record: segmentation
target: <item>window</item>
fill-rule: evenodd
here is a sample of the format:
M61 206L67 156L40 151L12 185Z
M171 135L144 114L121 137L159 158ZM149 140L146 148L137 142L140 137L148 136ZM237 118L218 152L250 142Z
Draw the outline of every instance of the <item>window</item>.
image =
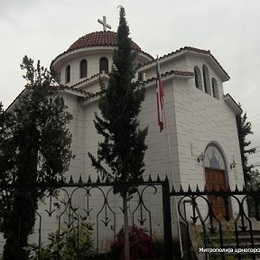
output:
M211 83L212 83L212 87L213 97L219 99L219 95L218 86L217 82L215 78L212 78Z
M201 73L200 69L196 66L194 69L195 80L195 84L196 88L200 89L200 90L204 89L202 87L202 80Z
M81 60L80 65L80 78L84 78L87 77L87 61L88 60L85 59Z
M67 65L65 71L65 83L69 83L70 81L71 68L70 65Z
M100 73L104 73L102 72L108 73L108 59L105 57L101 57L99 63Z
M142 72L138 72L138 80L141 81L145 81L146 74Z
M209 71L206 65L204 64L202 68L203 72L204 89L204 90L207 94L211 95L210 81L209 76Z

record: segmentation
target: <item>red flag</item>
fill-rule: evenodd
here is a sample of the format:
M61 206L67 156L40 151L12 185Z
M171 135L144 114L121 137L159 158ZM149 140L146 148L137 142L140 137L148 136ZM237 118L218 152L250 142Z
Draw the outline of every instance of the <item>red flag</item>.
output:
M161 132L163 131L164 127L164 115L163 111L164 107L164 91L161 78L160 66L157 58L156 69L157 78L156 81L157 87L156 91L157 103L158 123L160 131Z

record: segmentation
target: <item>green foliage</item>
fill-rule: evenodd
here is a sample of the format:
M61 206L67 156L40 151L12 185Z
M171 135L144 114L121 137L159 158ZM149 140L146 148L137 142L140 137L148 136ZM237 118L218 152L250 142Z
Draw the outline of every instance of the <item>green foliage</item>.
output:
M112 181L119 184L114 186L114 192L123 195L134 193L136 189L133 185L130 189L123 185L124 182L135 182L141 179L142 174L144 171L144 164L143 160L145 151L147 147L145 144L145 140L148 130L147 128L143 129L139 129L139 122L137 118L141 108L141 104L145 96L145 89L138 82L134 82L134 77L136 72L136 68L134 63L135 55L131 47L131 41L129 37L129 30L125 18L125 10L121 6L120 11L120 19L117 34L118 49L114 50L112 71L109 75L110 77L107 86L101 82L101 96L99 102L99 107L102 117L96 114L94 123L98 134L104 136L104 141L99 143L96 159L90 152L89 155L92 161L92 165L96 168L103 178L107 178Z
M260 214L260 197L259 193L260 189L260 174L258 170L257 169L250 172L250 181L247 185L247 188L250 190L256 191L256 193L252 195L247 197L248 208L249 216L252 217L256 217L257 220L259 220Z
M29 259L34 260L38 259L39 255L43 260L46 259L74 260L83 260L88 259L95 254L95 252L91 238L93 229L91 224L86 222L86 218L81 216L77 216L75 210L69 217L71 221L79 224L75 225L72 224L62 229L55 232L50 233L48 237L49 243L45 246L42 244L40 248L35 244L30 245L24 249L30 252L30 256Z
M259 190L260 188L260 174L258 170L256 169L250 172L250 180L251 180L249 184L248 183L248 187L255 191Z
M250 177L250 173L253 167L253 165L248 165L248 155L255 153L255 148L253 148L249 149L248 146L250 146L251 142L246 140L247 135L252 134L253 134L252 130L251 129L251 123L247 121L247 114L245 113L240 115L236 117L238 132L239 141L242 164L243 169L244 177L246 184L251 181Z
M35 68L32 60L25 56L22 63L21 68L26 70L25 78L28 82L25 89L14 103L7 111L3 111L1 106L0 121L0 184L5 185L19 185L21 188L13 189L6 189L6 192L1 194L0 201L0 230L6 239L6 243L4 251L3 259L27 259L27 256L21 248L27 244L27 238L32 231L35 221L35 215L38 200L42 199L47 190L45 184L51 185L64 181L64 173L67 171L72 155L70 148L71 144L71 135L67 127L72 117L67 111L63 98L56 93L53 88L54 81L51 75L47 70L40 66L40 61Z
M119 26L117 32L117 40L118 48L114 50L112 71L109 75L109 80L106 87L104 82L101 83L101 95L99 101L99 108L102 116L95 115L95 120L94 122L97 133L104 137L104 141L98 144L97 158L89 153L92 164L101 175L102 179L107 179L115 183L113 189L115 193L119 193L123 199L123 206L125 233L125 255L127 260L129 259L129 252L127 252L129 243L127 235L128 225L127 206L127 202L131 197L131 195L137 191L137 186L142 177L144 170L144 154L146 149L145 140L149 128L141 129L139 127L138 115L141 109L141 104L145 97L145 88L138 83L134 81L136 70L134 61L136 56L131 47L131 40L129 37L129 29L125 17L125 10L121 6L120 13ZM124 185L124 183L129 183L133 185Z

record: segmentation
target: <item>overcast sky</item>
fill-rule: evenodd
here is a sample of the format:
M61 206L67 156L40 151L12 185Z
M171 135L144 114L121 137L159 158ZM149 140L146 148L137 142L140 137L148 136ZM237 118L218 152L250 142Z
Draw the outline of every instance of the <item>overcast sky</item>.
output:
M118 5L125 6L126 15L132 38L142 49L154 57L161 56L185 46L190 46L202 49L210 50L231 78L228 82L224 83L224 91L231 94L236 101L242 105L243 110L247 112L248 118L252 123L252 129L254 134L250 139L254 146L260 146L260 57L259 53L260 43L260 0L164 0L160 1L150 0L28 0L9 0L0 2L0 74L1 78L0 99L6 108L22 90L25 83L20 68L20 64L25 54L36 61L40 59L43 66L48 67L53 59L59 54L65 51L78 38L90 32L102 30L102 26L96 22L105 15L113 31L117 30L119 15ZM260 152L252 156L252 162L260 162Z

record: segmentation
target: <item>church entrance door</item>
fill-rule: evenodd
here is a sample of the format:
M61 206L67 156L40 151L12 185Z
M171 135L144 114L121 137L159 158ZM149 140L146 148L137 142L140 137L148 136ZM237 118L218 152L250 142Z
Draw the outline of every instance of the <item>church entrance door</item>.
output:
M205 168L206 186L208 191L219 191L221 190L226 191L227 187L225 175L225 171L223 170L213 169L209 168ZM219 218L220 216L220 218L224 216L228 217L228 207L225 202L222 196L209 195L208 198L209 202L212 206L212 210L214 215Z

